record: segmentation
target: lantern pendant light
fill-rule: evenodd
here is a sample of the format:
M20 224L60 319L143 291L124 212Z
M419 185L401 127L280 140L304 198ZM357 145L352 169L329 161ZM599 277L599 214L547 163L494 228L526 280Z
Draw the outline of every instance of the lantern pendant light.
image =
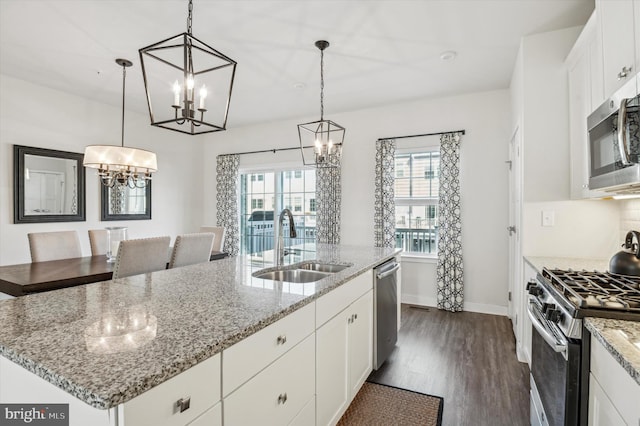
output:
M330 120L324 120L324 50L329 46L329 42L324 40L315 41L315 45L321 52L320 71L320 120L298 125L298 129L301 151L304 165L313 165L318 168L329 167L339 167L345 132L345 128Z
M226 130L226 125L236 66L236 62L192 35L193 0L189 0L188 7L187 32L172 37L140 49L139 52L150 117L151 125L193 135Z

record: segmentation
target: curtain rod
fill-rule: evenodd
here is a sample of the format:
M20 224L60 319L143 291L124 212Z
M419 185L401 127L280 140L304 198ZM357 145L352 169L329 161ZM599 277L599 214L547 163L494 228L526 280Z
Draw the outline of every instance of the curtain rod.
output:
M224 154L220 154L220 156L229 155L244 155L249 154L266 153L271 152L275 154L275 153L279 151L300 150L300 147L293 147L289 148L280 148L261 150L251 151L232 153ZM305 146L302 148L313 148L313 146Z
M451 133L460 133L465 136L465 131L464 129L462 130L451 131L441 132L430 133L424 134L420 134L403 136L399 136L383 138L378 138L378 141L392 139L397 139L410 138L419 137L430 136L441 135Z

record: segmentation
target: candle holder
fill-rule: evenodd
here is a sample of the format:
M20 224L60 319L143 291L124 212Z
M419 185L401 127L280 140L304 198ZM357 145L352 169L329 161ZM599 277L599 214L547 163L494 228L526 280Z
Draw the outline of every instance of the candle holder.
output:
M106 227L107 235L107 250L106 254L108 263L114 263L116 260L120 242L127 239L127 227Z

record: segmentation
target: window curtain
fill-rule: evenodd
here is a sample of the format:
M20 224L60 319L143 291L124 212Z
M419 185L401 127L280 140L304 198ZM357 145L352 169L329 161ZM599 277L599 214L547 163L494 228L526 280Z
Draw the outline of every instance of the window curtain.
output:
M340 242L341 204L341 159L338 158L338 167L322 167L316 169L316 200L317 204L316 219L316 243L339 244Z
M388 139L386 140L377 140L376 145L375 188L374 236L374 243L376 247L387 247L392 248L396 246L395 235L395 195L394 191L395 175L395 157L396 143L395 139Z
M461 133L449 133L441 135L440 154L439 203L439 225L437 275L437 308L454 312L463 310L463 266L460 211L461 207L459 178L460 148Z
M239 155L221 155L217 157L217 183L216 187L217 191L217 226L223 226L226 231L225 240L223 250L231 256L239 254L238 193L239 167Z

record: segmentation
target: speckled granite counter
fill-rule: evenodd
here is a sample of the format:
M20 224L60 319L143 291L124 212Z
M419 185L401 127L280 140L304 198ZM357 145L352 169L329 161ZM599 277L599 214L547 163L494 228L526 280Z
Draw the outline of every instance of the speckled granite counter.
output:
M635 381L640 385L640 322L588 317L585 321L585 325L594 337L598 339Z
M557 257L524 256L525 261L526 261L540 273L544 267L558 269L570 269L578 271L582 270L593 271L608 271L609 267L609 259L597 258L579 258Z
M315 259L329 263L348 263L352 266L316 282L301 284L275 282L252 277L252 272L272 265L252 266L249 258L242 256L181 268L26 296L0 302L0 354L94 407L106 409L127 401L245 338L397 254L400 250L368 247L318 245L316 253L305 253L305 260Z

